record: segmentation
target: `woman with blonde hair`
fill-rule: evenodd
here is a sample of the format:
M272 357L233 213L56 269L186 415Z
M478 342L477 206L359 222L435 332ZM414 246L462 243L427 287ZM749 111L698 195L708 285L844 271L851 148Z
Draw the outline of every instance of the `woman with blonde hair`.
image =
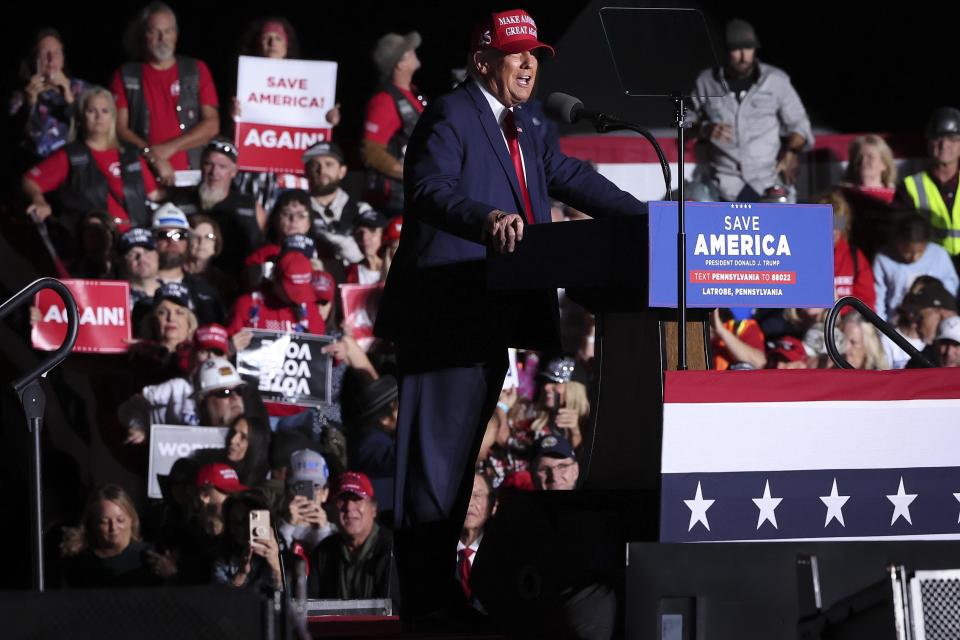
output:
M885 370L890 368L889 363L876 329L857 312L851 312L842 318L841 328L847 341L847 347L844 355L847 360L855 369L870 370Z
M574 361L570 358L560 358L550 361L541 375L546 379L541 389L536 413L530 424L530 430L534 441L541 436L556 430L568 440L576 450L583 441L581 429L586 423L590 412L590 406L585 386L581 383L572 381L570 377L574 368Z
M30 204L25 211L38 222L57 223L68 232L69 237L75 237L79 223L90 210L105 210L113 217L121 233L134 226L149 226L150 218L145 200L155 200L160 196L155 179L136 147L118 141L116 130L116 106L112 93L101 87L91 87L78 100L78 114L80 133L78 140L67 144L27 172L22 179L22 190ZM45 196L55 191L52 203Z
M142 333L143 338L163 345L169 353L175 352L180 345L191 343L198 325L198 320L191 308L188 288L179 283L165 283L156 292L152 313L145 317Z
M79 526L66 528L60 547L64 582L71 587L147 586L159 584L162 576L170 577L175 571L171 554L157 554L141 540L139 516L129 495L120 486L108 484L95 489L87 501Z
M897 177L897 172L892 151L882 137L874 134L860 135L852 141L849 148L847 169L845 176L845 188L890 204L894 196Z
M137 336L128 350L127 356L134 387L142 387L189 375L192 366L193 338L199 323L192 309L191 290L179 282L168 282L159 287L154 296L152 309L149 304L141 303L134 312L134 323L139 329Z

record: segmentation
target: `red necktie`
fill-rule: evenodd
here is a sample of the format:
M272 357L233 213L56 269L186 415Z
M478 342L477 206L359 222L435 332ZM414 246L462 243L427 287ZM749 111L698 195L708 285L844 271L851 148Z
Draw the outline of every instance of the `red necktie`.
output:
M463 591L468 601L472 599L472 591L469 582L470 574L472 566L469 558L474 554L474 550L468 547L463 549L459 552L460 556L458 567L458 574Z
M525 209L525 216L528 224L534 224L534 219L532 206L525 178L518 140L518 129L513 111L507 110L503 122L503 129L507 142L510 154L516 173Z

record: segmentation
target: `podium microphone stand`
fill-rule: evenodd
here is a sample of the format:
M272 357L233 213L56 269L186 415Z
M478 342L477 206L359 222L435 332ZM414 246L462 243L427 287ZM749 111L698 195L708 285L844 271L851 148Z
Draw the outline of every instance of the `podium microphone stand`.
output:
M687 312L685 209L685 152L686 102L698 76L703 70L720 67L705 20L699 10L680 8L671 9L649 8L605 7L599 11L602 27L622 91L628 96L669 98L674 106L673 121L677 134L677 199L678 203L677 264L677 320L679 329L677 339L677 370L688 370L688 354L686 330ZM663 51L666 47L684 54L664 60ZM637 60L657 60L657 64L636 64ZM671 185L668 180L666 198L671 200ZM687 87L686 93L677 87Z

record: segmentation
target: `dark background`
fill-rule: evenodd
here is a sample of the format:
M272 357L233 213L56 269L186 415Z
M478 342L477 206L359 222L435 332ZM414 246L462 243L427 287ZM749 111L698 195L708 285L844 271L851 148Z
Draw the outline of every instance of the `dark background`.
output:
M715 42L722 43L722 24L735 15L753 21L763 46L761 58L788 71L817 128L846 132L865 131L907 132L920 130L927 115L937 106L957 103L955 22L930 2L884 9L876 3L804 2L689 3L689 2L618 3L624 6L692 6L701 8L715 34ZM418 53L424 65L415 79L427 96L437 96L450 86L449 69L463 66L471 24L487 11L512 7L513 3L462 0L458 2L295 2L276 0L268 3L184 2L170 2L178 14L181 29L178 51L204 59L211 67L223 105L227 104L235 86L235 64L243 29L253 18L269 14L284 15L297 27L304 58L339 61L338 98L343 103L343 121L336 134L348 149L359 138L365 101L376 85L376 72L369 58L374 41L386 31L420 31L424 42ZM669 126L671 110L642 98L622 99L596 12L609 2L551 2L532 0L524 4L537 20L542 39L557 46L558 57L543 64L539 93L560 89L581 97L587 105L610 109L625 117L635 117L651 128ZM130 2L119 7L75 2L20 4L17 9L23 14L16 22L6 21L0 81L5 96L19 85L17 66L38 27L53 25L64 35L68 65L73 76L103 84L126 58L120 41L123 28L141 5ZM675 34L664 33L660 43L651 43L662 55L636 63L642 65L670 65L672 57L679 55Z

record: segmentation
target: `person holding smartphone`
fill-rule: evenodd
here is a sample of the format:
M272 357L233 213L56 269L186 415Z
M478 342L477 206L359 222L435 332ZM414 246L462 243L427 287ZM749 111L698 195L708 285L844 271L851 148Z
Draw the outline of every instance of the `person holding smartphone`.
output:
M283 583L279 547L270 522L270 514L266 500L258 492L244 491L232 495L223 503L224 533L212 568L212 582L236 587L259 588L265 590L283 589Z
M22 169L32 166L64 146L75 132L74 102L87 88L85 81L70 77L65 62L63 39L56 29L44 28L37 32L33 40L33 45L20 63L20 78L24 84L22 89L13 93L9 105L9 114L14 117L22 128L23 136L20 147L23 155Z
M309 449L294 451L290 458L290 474L287 479L287 511L282 515L278 529L285 548L292 549L295 543L299 543L307 554L311 554L318 544L337 530L335 525L329 521L327 514L323 507L329 495L328 479L329 475L329 468L323 456L317 452Z

